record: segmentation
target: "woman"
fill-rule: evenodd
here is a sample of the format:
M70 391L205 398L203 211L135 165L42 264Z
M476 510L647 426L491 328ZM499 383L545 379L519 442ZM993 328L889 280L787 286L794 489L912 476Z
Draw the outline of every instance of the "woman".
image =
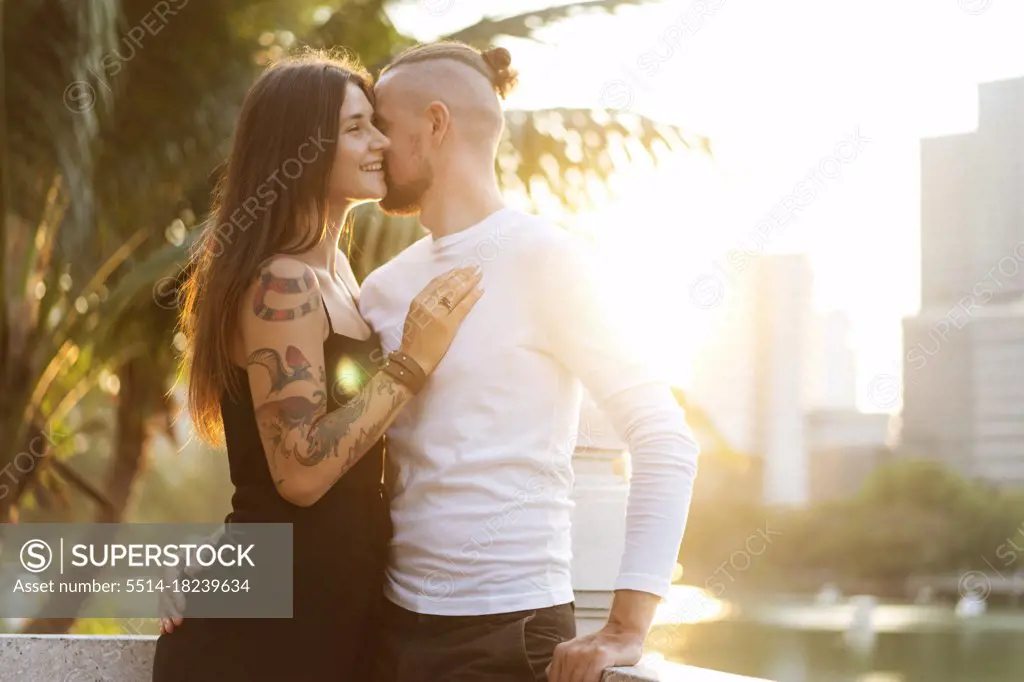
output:
M401 348L377 370L378 341L359 315L357 282L338 244L348 211L357 203L380 199L386 191L381 163L389 140L373 126L372 91L367 73L350 64L319 54L277 64L261 76L245 99L214 213L216 227L207 229L196 251L180 318L189 346L185 369L189 378L189 410L199 435L210 443L226 442L234 491L228 523L284 522L293 524L293 619L190 619L158 640L154 681L370 679L373 621L379 601L390 530L387 501L382 489L383 432L445 354L459 324L481 295L479 272L459 269L430 283L411 306ZM444 306L426 304L447 297Z

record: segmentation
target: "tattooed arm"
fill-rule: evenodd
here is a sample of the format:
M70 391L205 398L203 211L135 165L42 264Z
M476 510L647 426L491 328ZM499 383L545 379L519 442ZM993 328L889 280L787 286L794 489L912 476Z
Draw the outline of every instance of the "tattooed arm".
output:
M267 262L244 298L240 326L248 359L247 370L261 439L275 484L282 497L298 506L311 506L371 448L410 397L409 390L386 374L378 372L361 391L340 408L328 413L323 344L329 328L315 274L307 265L295 259L278 257ZM429 375L444 356L459 326L482 295L480 271L459 267L435 277L411 303L403 330L402 349ZM165 593L161 598L161 631L169 633L182 624L185 603L182 593ZM441 298L447 299L452 309L440 305Z
M335 411L327 412L327 390L323 343L328 327L317 280L311 268L298 260L281 257L268 261L247 293L240 326L247 357L247 370L261 439L275 485L282 497L294 504L309 507L322 497L365 453L377 441L412 395L407 388L386 374L378 372L360 392Z

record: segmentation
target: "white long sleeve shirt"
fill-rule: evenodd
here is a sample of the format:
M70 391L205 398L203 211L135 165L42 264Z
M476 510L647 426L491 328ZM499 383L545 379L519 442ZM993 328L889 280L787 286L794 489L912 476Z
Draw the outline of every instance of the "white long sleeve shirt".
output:
M601 283L577 239L544 219L505 207L465 230L440 238L426 236L365 279L360 298L361 314L381 337L384 354L398 348L410 302L432 278L455 267L480 264L485 294L466 318L443 360L387 431L388 474L394 530L385 590L390 601L413 612L443 615L481 615L552 606L572 601L570 529L573 449L576 439L583 385L629 447L632 465L624 553L615 589L639 590L665 597L684 528L696 472L698 447L668 387L623 339L623 325L643 325L643 321L601 299Z

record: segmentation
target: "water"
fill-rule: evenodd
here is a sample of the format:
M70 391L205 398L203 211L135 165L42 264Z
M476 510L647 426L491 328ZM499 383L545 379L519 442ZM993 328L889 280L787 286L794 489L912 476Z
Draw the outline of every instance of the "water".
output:
M690 595L686 600L690 607L674 610L683 617L671 618L670 606L661 615L662 622L651 635L650 649L661 652L667 659L696 666L783 682L1024 682L1024 611L995 611L973 618L956 618L952 606L920 606L905 604L882 604L871 613L871 632L852 635L847 631L855 609L850 603L820 606L808 601L784 600L741 605L720 603L717 609L709 606L706 596L695 602ZM699 609L691 608L694 603L703 604Z

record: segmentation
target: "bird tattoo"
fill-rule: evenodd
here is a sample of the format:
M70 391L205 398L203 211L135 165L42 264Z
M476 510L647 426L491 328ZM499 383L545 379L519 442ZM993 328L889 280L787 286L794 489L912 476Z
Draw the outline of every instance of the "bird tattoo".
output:
M305 380L314 381L310 363L299 349L294 346L290 345L286 348L284 361L276 350L267 348L258 349L249 356L248 365L261 365L267 370L271 383L271 387L268 396L281 390L291 383Z
M313 466L324 458L328 452L323 448L309 448L309 456L302 456L301 441L310 439L309 432L317 418L324 414L326 407L326 397L323 391L316 391L312 400L304 396L292 396L278 399L264 403L254 412L262 432L269 441L275 454L280 453L287 459L294 457L297 462L306 466Z

